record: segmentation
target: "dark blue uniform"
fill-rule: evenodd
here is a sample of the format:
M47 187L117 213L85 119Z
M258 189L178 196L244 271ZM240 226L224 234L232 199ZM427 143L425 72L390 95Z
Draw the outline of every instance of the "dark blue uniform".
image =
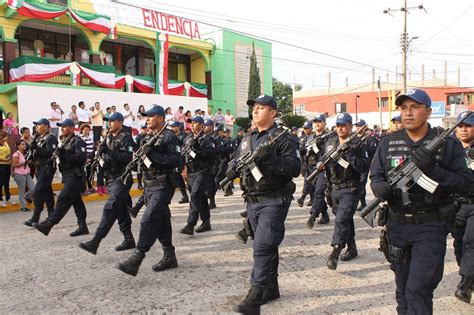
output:
M315 168L318 161L314 147L308 146L308 143L314 140L316 136L313 132L309 135L303 134L300 139L299 148L300 155L302 162L302 166L301 173L305 180L304 181L301 197L297 200L298 206L303 207L306 196L309 195L310 197L310 203L312 202L315 186L310 182L305 179L309 176Z
M87 159L86 144L82 138L73 134L69 138L64 140L59 149L59 170L62 174L62 182L64 186L59 194L54 212L50 216L46 221L39 224L33 224L36 228L47 236L53 225L57 225L67 213L72 205L74 209L79 227L79 232L74 232L69 235L74 236L87 234L86 219L87 212L81 197L81 193L84 187L85 174L84 167Z
M370 166L376 151L379 142L375 136L371 135L365 140L368 156L368 162ZM361 204L360 210L366 206L366 187L368 179L369 172L369 168L366 171L361 174L360 187L360 195L359 199Z
M46 134L35 139L30 145L34 156L33 157L34 165L36 169L35 175L37 180L33 194L34 200L34 212L32 218L24 223L25 225L32 226L32 224L38 222L45 203L48 211L48 215L52 215L54 208L54 196L52 188L52 183L55 172L52 166L52 162L50 159L58 144L57 137L48 132Z
M295 188L292 178L297 177L302 169L298 151L298 141L296 137L289 134L278 140L270 154L264 159L256 163L263 176L258 182L249 170L241 174L241 186L244 192L244 197L247 203L248 218L254 233L253 249L254 265L251 277L251 285L263 290L279 286L277 281L279 260L278 248L284 237L285 229L285 221ZM254 130L244 136L237 152L237 156L241 156L249 151L254 152L257 147L266 141L270 136L274 137L282 130L273 125L270 129L263 131ZM231 162L228 168L235 168L235 163Z
M182 197L182 199L178 202L181 203L187 203L189 202L189 198L187 192L187 186L181 174L182 170L184 169L185 161L183 157L181 157L180 160L180 164L178 168L177 169L177 185L181 193ZM181 131L177 136L180 148L181 146L182 148L184 141L185 137L186 139L186 135L185 133Z
M416 185L408 191L411 204L404 205L398 191L393 192L388 199L389 210L388 221L386 229L388 234L391 269L395 274L397 310L400 314L429 314L433 312L433 293L443 276L444 261L446 250L446 240L448 229L446 222L440 218L438 209L449 202L449 192L457 192L464 187L469 187L469 171L466 166L463 149L458 140L448 138L444 146L436 155L435 165L426 176L439 183L437 190L432 195ZM373 160L370 173L371 187L377 197L384 199L377 188L381 187L387 183L388 172L395 167L408 156L412 155L412 151L428 143L437 136L439 131L430 127L427 135L422 139L416 142L411 140L404 129L397 131L382 138Z

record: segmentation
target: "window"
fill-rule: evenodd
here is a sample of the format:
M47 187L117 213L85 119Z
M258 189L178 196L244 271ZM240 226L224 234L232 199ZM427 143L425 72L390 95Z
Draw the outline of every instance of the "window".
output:
M335 112L337 113L346 112L347 110L347 104L345 103L336 103L335 106Z
M100 49L106 53L106 65L110 65L115 66L115 72L118 74L127 74L134 75L138 74L138 47L110 42L104 42Z
M169 53L168 60L168 78L172 80L186 81L190 81L190 56L172 53Z
M381 101L382 108L387 108L388 106L388 97L383 97L382 96ZM379 103L378 105L379 99L380 98L375 99L377 100L377 103L376 108L379 108Z
M464 103L463 98L463 94L454 94L452 95L448 95L447 100L447 104L450 105L454 104L459 105L463 105Z
M305 104L297 104L295 105L294 106L294 114L299 115L303 115L305 111Z

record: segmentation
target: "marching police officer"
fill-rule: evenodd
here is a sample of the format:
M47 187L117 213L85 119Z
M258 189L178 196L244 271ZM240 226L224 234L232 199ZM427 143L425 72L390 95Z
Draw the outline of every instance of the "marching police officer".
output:
M209 209L213 209L216 208L215 198L218 188L218 181L216 184L216 177L218 176L221 151L223 149L223 145L222 132L223 128L221 124L217 124L214 130L214 123L212 119L208 119L204 121L204 134L208 135L212 140L215 146L214 157L212 166L210 174L212 178L211 184L208 187L206 194L209 200Z
M456 224L461 232L457 235L459 239L455 241L455 246L458 242L459 249L455 249L456 258L460 267L459 273L462 277L455 292L455 296L463 302L470 303L472 295L472 290L474 286L474 114L465 119L457 128L456 135L465 149L467 164L471 171L471 182L470 191L465 194L455 196L457 203L461 206L456 216ZM464 118L468 112L463 112L458 115L458 121Z
M181 157L181 161L179 166L177 169L177 184L182 196L181 200L177 203L182 204L189 203L189 198L187 192L187 188L182 176L181 175L181 171L182 173L185 163L185 161L183 157ZM186 138L186 134L181 130L179 122L174 122L169 125L176 136L177 136L180 148L183 146L184 140Z
M310 217L306 224L307 228L312 229L316 219L319 215L320 217L317 222L319 224L325 224L329 223L328 206L325 199L327 184L326 178L324 172L320 172L314 181L314 192L312 197L312 201L310 213ZM313 121L315 129L315 142L316 146L312 145L310 153L317 162L319 160L324 149L324 144L333 133L329 132L326 128L326 117L322 113L314 117ZM315 167L314 165L311 170L314 171Z
M398 130L383 137L374 157L370 171L371 189L377 198L388 203L388 222L386 226L388 237L388 251L391 270L395 273L397 312L403 314L431 314L433 310L433 293L443 276L444 260L446 250L447 224L440 216L440 208L450 203L449 192L459 192L465 187L469 187L469 171L466 164L464 151L459 141L449 137L442 148L434 155L424 146L435 138L440 131L430 126L427 122L431 114L431 99L425 91L420 89L412 89L398 96L395 102L400 111L404 129ZM408 192L409 203L402 196L402 191L393 190L388 181L388 172L408 158L412 160L425 175L439 184L433 194L426 191L418 185L414 185Z
M145 256L157 239L162 245L164 254L163 259L152 267L154 271L162 271L171 268L179 267L177 261L175 254L175 249L172 243L172 233L171 216L169 205L174 194L177 178L176 169L180 164L180 149L178 139L172 131L165 129L165 111L162 106L156 105L141 115L147 117L148 127L154 132L161 132L153 146L145 147L148 149L143 151L144 155L143 160L145 165L143 171L145 192L146 208L140 224L140 234L136 249L133 254L127 261L118 264L118 269L135 277L141 264Z
M103 165L107 188L109 194L108 199L104 206L102 217L94 237L89 241L80 243L79 247L95 255L102 239L106 237L116 220L118 221L119 227L124 236L124 241L119 245L115 247L115 251L120 251L135 248L135 241L131 229L131 219L127 208L130 199L129 192L133 182L130 175L125 185L120 178L126 167L133 157L134 142L130 134L123 129L123 122L124 118L121 113L115 112L109 118L109 131L106 141L100 144L98 148L100 159L100 164Z
M186 226L180 231L182 234L193 235L195 226L201 217L202 223L195 231L199 233L211 230L209 205L207 199L206 193L212 186L213 177L212 176L212 169L214 161L215 149L214 143L210 135L204 133L204 119L200 116L195 116L187 120L192 124L192 133L185 139L183 152L186 160L186 167L183 173L188 179L191 191L189 214Z
M224 178L228 167L228 163L230 162L233 157L238 145L236 140L231 138L231 131L229 128L225 128L224 131L224 144L225 148L224 155L224 162L222 162L220 166L222 170L224 175L222 179ZM233 183L232 181L230 184L225 187L224 197L225 197L229 196L234 194L233 193L232 189L234 188ZM219 183L216 184L219 185Z
M37 121L32 123L36 126L37 137L36 135L30 146L31 154L31 158L36 169L35 175L37 180L33 194L34 198L34 212L32 218L23 223L26 225L32 227L34 223L38 223L42 211L45 203L47 207L48 216L51 216L54 211L54 196L52 188L52 183L55 172L52 166L51 157L58 144L57 137L50 132L50 123L48 119L42 118Z
M392 127L391 126L391 131L394 132L403 128L402 126L401 119L400 115L397 115L391 119Z
M369 168L367 152L365 143L356 140L349 144L349 150L343 154L342 159L348 163L343 167L343 163L336 163L326 168L326 176L331 192L331 197L333 204L333 211L335 215L335 224L333 236L331 244L333 250L328 259L327 263L327 267L332 270L337 269L337 265L340 254L343 248L347 245L347 250L341 257L341 261L347 261L354 258L358 255L355 240L355 232L353 216L356 210L359 197L361 174ZM325 153L345 143L351 135L353 126L352 121L352 116L347 113L339 113L336 119L336 131L337 135L328 139L325 145Z
M87 213L81 195L83 188L85 173L84 167L87 159L86 145L85 141L74 133L75 124L71 119L66 119L62 122L56 125L61 128L62 133L61 138L61 143L57 150L57 154L53 154L52 158L59 158L58 168L61 173L64 186L59 194L54 212L44 221L40 223L33 223L33 226L42 233L47 236L54 225L57 225L67 213L73 205L79 228L69 234L73 237L81 235L89 234L86 222L86 217Z
M356 210L361 211L366 205L366 186L368 179L369 169L361 174L360 193L359 199L361 206ZM372 135L368 135L365 141L366 146L368 155L368 162L370 166L374 155L378 146L378 142L376 138ZM354 125L359 136L362 137L364 136L364 128L367 124L365 120L359 119Z
M304 178L304 183L301 197L297 199L297 203L299 207L303 207L306 196L309 195L310 197L310 204L312 204L312 200L315 187L312 183L306 180L307 176L312 173L317 163L316 154L311 144L310 143L315 140L316 137L313 131L312 121L306 121L303 126L303 133L300 139L299 147L300 155L302 162L302 169L301 173Z
M296 137L290 134L285 135L272 146L268 141L283 132L274 122L277 115L277 103L273 97L263 94L254 100L250 100L246 103L253 107L252 116L257 128L244 136L238 150L237 156L241 156L251 151L262 177L253 175L257 173L255 169L243 171L240 175L236 173L236 163L231 161L226 176L231 179L241 176L241 185L247 205L248 217L254 234L253 249L254 265L251 277L251 287L246 297L240 304L233 307L234 311L242 313L258 313L262 304L280 297L278 282L278 248L284 237L285 226L284 224L295 188L292 178L297 177L301 169L301 163L298 150L298 141Z

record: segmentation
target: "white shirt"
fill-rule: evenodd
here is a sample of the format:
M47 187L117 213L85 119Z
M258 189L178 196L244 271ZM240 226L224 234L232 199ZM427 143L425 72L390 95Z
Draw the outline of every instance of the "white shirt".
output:
M57 127L56 123L61 122L61 112L59 109L55 109L51 108L48 112L48 118L50 122L51 127L53 128L57 128ZM51 119L58 119L53 121Z
M165 122L169 122L169 123L173 122L174 118L174 115L172 114L166 114L165 118Z
M89 117L90 119L89 111L87 109L83 109L79 107L78 107L76 112L78 119L79 122L84 123L89 123Z
M128 111L124 109L122 112L123 117L124 115L124 120L123 125L128 127L132 127L133 121L132 115L129 114L131 114L131 110ZM129 117L125 117L128 115L130 115Z

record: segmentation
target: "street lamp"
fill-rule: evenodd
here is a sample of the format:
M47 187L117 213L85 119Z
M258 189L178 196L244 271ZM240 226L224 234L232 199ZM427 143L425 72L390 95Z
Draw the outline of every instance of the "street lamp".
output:
M355 97L355 113L356 117L355 118L357 122L358 120L358 98L360 98L360 95L357 94Z

